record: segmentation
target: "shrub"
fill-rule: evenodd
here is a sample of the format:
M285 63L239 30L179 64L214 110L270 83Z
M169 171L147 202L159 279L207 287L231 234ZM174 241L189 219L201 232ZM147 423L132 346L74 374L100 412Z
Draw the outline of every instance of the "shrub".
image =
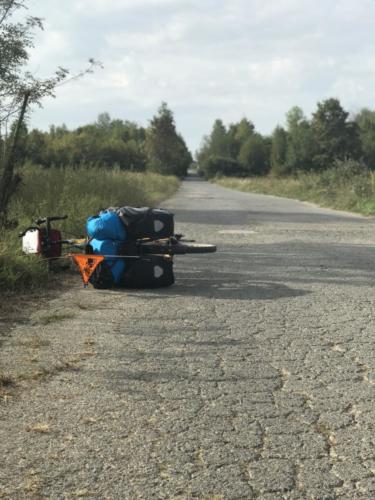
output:
M246 175L245 170L238 161L228 157L214 156L209 156L203 163L200 167L200 170L203 174L205 178L211 178L217 176L227 176L242 177Z

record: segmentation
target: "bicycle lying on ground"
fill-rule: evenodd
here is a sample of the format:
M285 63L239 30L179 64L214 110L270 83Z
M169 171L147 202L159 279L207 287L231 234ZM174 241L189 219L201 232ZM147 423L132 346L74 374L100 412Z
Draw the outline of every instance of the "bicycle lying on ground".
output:
M75 262L79 269L85 286L90 282L96 288L110 288L114 286L119 286L135 288L145 288L171 285L174 281L173 268L173 259L175 255L212 253L216 251L216 245L196 243L192 240L184 240L182 234L172 234L166 237L154 238L157 232L145 229L138 231L131 230L131 225L128 226L128 236L124 241L98 240L92 237L73 239L63 238L61 231L52 227L52 222L65 220L69 217L65 216L50 216L37 219L34 225L27 228L20 235L22 239L22 248L24 253L38 255L50 262L57 259L70 258ZM69 248L68 253L63 253L63 248ZM152 236L147 236L148 231Z

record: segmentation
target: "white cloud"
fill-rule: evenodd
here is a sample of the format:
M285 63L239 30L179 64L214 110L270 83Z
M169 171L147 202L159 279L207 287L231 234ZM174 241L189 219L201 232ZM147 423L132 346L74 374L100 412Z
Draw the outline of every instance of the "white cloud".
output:
M103 13L123 11L136 8L138 9L152 6L171 5L178 4L180 0L79 0L75 2L74 7L77 11L85 12L89 11L92 12Z
M49 115L49 122L85 123L107 109L112 115L127 119L138 119L145 124L162 100L167 101L175 112L178 125L194 150L202 135L207 132L213 119L235 120L247 115L263 133L271 131L277 123L283 122L286 111L293 105L301 105L309 115L318 100L334 95L340 98L345 106L353 108L372 104L375 100L375 65L374 46L375 4L374 0L317 0L313 3L307 0L66 0L63 5L57 0L33 0L38 14L47 18L46 31L37 41L37 48L33 51L32 64L43 72L50 71L58 65L81 68L90 55L102 61L105 69L88 78L66 86L59 91L57 100L49 103L44 110L35 114L35 124L45 125Z

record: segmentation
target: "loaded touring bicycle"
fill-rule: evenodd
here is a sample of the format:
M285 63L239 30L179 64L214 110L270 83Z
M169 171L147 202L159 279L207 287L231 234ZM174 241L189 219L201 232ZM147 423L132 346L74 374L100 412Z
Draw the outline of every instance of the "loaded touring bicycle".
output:
M38 219L35 226L29 227L21 235L23 252L30 254L36 254L48 260L71 257L77 265L81 273L85 286L90 283L96 288L108 289L114 287L139 288L150 288L168 286L174 283L173 258L176 255L216 252L216 245L202 244L182 239L183 235L174 233L174 215L167 210L144 207L138 208L125 206L118 208L109 208L88 219L86 223L87 238L75 240L63 238L60 231L52 227L52 222L64 220L68 216L52 216ZM71 253L63 254L63 249L66 245L72 248Z

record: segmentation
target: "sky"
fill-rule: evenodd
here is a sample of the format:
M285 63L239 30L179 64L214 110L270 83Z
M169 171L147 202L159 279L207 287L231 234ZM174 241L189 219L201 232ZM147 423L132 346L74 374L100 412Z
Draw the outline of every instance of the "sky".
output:
M375 0L235 0L63 0L28 0L28 14L44 18L44 32L37 33L30 59L30 70L39 77L49 76L60 65L75 73L85 67L90 56L102 62L104 68L59 88L54 99L44 99L42 109L35 109L30 118L30 126L46 130L52 124L59 125L63 123L72 128L95 121L99 113L108 112L112 118L134 121L146 127L163 100L174 113L176 125L192 152L198 149L204 135L209 133L215 119L221 118L226 125L247 116L261 134L270 134L276 125L285 123L286 112L293 106L299 105L308 116L315 110L317 102L330 97L337 97L348 111L355 113L364 107L375 109Z

